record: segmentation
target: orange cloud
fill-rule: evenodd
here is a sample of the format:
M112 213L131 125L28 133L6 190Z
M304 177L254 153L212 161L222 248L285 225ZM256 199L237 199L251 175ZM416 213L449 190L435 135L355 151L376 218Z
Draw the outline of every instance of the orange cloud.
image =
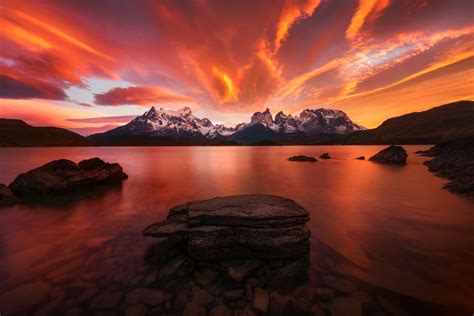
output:
M104 93L95 95L95 103L99 105L110 105L114 106L121 105L140 105L145 106L162 103L193 103L195 100L189 97L175 94L166 89L157 87L129 87L125 88L114 88Z

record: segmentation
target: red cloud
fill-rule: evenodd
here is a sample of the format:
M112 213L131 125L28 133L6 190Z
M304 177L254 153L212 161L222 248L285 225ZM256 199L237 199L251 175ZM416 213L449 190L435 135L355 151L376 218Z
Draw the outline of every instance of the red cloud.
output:
M67 120L71 122L86 123L94 124L103 123L121 123L128 122L137 116L131 115L127 115L125 116L117 116L99 117L85 118L69 119Z
M37 82L23 82L21 81L6 75L0 75L0 98L15 99L30 99L37 98L41 99L60 100L65 100L67 97L63 90L53 85L47 83Z
M175 94L163 88L155 87L129 87L125 88L114 88L102 94L95 94L95 103L99 105L110 105L114 106L119 105L139 105L146 106L151 104L164 103L193 103L195 100L189 97Z

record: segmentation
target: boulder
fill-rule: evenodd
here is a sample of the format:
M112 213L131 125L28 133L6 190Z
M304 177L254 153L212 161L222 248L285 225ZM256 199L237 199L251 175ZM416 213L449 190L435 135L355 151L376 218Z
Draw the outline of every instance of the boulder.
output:
M296 156L293 156L287 159L290 161L299 162L317 162L317 159L313 157L309 156L300 155Z
M17 198L10 189L6 185L2 184L0 184L0 206L9 206L18 203L18 199Z
M329 154L330 153L324 153L318 158L323 159L330 159L331 158Z
M310 233L305 224L309 219L309 213L294 201L283 197L267 195L240 195L234 196L220 197L208 200L194 202L171 209L166 220L149 226L143 231L144 236L161 237L167 237L173 239L177 236L186 243L188 255L197 261L209 261L252 258L257 259L288 259L295 258L305 255L309 252L309 243ZM233 274L239 279L239 274L244 274L248 272L235 270Z
M365 156L360 156L355 159L359 160L365 160Z
M53 195L71 192L80 189L86 188L92 185L110 182L118 182L127 178L120 165L116 163L107 163L97 157L92 159L84 160L77 164L69 160L63 159L50 162L40 167L19 175L9 186L13 193L22 198L29 198Z
M428 166L429 171L436 173L438 176L446 178L450 180L444 187L450 191L470 196L474 195L474 136L462 139L441 143L422 153L424 156L433 157L433 159L424 163Z
M369 160L377 163L388 164L401 165L405 165L408 156L405 150L402 146L391 145L381 151L375 155L369 158Z

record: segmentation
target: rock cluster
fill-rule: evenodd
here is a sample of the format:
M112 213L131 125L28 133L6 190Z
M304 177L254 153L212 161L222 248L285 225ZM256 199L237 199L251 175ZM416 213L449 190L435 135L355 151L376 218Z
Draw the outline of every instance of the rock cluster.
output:
M290 161L301 162L317 162L317 159L313 157L309 156L299 155L295 156L293 156L287 159Z
M166 220L148 226L143 232L144 236L161 237L168 237L173 240L186 241L188 254L192 259L209 261L216 260L253 258L262 259L285 259L294 258L308 253L310 233L305 224L310 219L307 211L292 200L282 197L267 195L241 195L239 196L229 196L194 202L172 208Z
M402 146L391 145L381 151L375 155L369 158L370 161L384 164L405 165L408 156L405 150Z
M466 195L474 195L474 137L470 137L452 141L441 143L422 153L424 156L433 157L435 158L424 163L426 164L430 171L434 172L439 176L446 178L450 180L444 187L450 191Z
M69 160L63 159L50 162L40 167L19 175L9 186L10 190L17 196L21 198L30 198L53 195L71 192L77 189L82 189L92 185L110 182L120 181L128 177L123 171L121 166L117 163L107 163L98 158L93 158L81 161L77 164Z

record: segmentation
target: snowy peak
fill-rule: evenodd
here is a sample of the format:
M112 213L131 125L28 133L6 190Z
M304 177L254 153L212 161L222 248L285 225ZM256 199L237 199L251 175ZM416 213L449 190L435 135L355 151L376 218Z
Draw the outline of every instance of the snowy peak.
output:
M263 112L257 112L252 115L250 124L254 124L261 123L264 125L269 126L273 124L273 119L272 114L271 114L269 109L268 108Z

